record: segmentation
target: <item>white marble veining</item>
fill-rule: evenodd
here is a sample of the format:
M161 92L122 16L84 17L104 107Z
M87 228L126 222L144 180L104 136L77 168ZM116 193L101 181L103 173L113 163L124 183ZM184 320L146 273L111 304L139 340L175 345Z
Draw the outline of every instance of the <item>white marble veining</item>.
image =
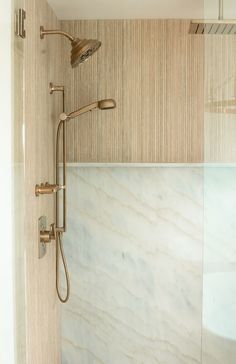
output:
M92 167L88 168L70 167L68 171L68 232L65 236L64 243L70 271L72 291L70 301L61 307L62 364L201 364L202 269L203 227L203 172L201 168L152 168Z

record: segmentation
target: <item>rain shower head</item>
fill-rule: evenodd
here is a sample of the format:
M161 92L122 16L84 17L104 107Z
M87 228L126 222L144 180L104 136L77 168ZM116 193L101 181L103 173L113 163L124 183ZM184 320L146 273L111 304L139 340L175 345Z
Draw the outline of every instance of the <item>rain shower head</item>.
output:
M223 35L235 35L236 33L236 20L192 20L190 24L189 34L197 34L204 35L208 34Z
M207 34L224 35L235 35L236 33L236 20L224 20L223 17L223 0L219 0L219 15L218 20L192 20L190 24L189 34L198 34L203 35Z
M116 107L116 103L115 100L111 99L106 99L98 101L85 106L75 111L74 111L67 115L68 114L62 113L60 116L60 120L63 121L67 120L67 121L75 118L94 109L106 110L113 109Z
M45 35L61 35L67 37L71 42L71 65L73 68L80 64L84 62L100 48L101 44L101 42L97 40L89 39L90 40L84 39L82 40L78 38L76 38L65 32L60 30L45 30L43 26L41 26L40 29L40 38L43 39Z

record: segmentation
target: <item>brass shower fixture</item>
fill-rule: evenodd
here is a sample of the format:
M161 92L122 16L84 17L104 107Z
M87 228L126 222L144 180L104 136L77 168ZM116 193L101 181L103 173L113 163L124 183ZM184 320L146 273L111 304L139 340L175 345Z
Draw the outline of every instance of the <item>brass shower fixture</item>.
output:
M56 193L55 223L51 224L49 230L46 229L46 217L42 215L38 222L39 234L38 244L39 242L39 258L42 258L46 252L46 244L54 240L56 241L56 291L61 302L64 303L69 299L70 293L70 282L66 259L63 248L62 237L63 233L66 232L66 205L67 201L66 188L66 125L68 121L77 117L94 109L106 110L115 108L116 104L114 100L108 99L97 101L90 104L68 114L65 113L65 97L64 86L56 86L50 83L49 87L50 95L57 91L62 92L63 98L63 111L60 117L56 135L56 160L55 162L56 178L55 184L43 183L35 186L35 195ZM69 39L71 43L71 65L73 68L85 61L99 49L101 45L100 41L92 39L82 39L76 38L66 32L59 30L45 30L42 25L40 28L40 38L43 39L47 35L61 35ZM61 253L62 262L64 267L66 282L66 293L65 297L62 297L59 286L59 254ZM63 182L61 186L59 182L59 143L61 131L62 131L62 150ZM63 192L63 221L62 226L59 226L59 192L62 188Z
M99 49L101 45L101 42L95 39L84 39L76 38L71 35L68 33L61 30L45 30L43 26L41 26L40 29L40 38L43 40L46 35L60 35L64 36L70 40L71 44L71 64L72 68L76 67L77 66L85 61Z
M83 107L79 109L68 114L62 113L60 116L60 120L63 121L68 121L77 117L94 109L106 110L113 109L116 107L116 102L112 99L102 99L104 100L97 101Z
M63 233L66 232L67 227L66 208L67 202L66 179L66 167L67 163L66 152L66 126L69 121L81 115L96 109L105 110L114 109L116 106L116 102L112 99L105 99L93 102L68 114L65 113L65 97L64 86L56 86L50 83L49 88L50 95L57 91L62 92L63 98L63 112L60 116L56 136L56 158L55 163L56 179L55 184L44 183L35 186L35 192L37 197L40 194L47 194L54 193L56 194L55 217L55 223L51 224L49 230L46 229L46 220L44 216L39 219L39 252L42 252L41 257L46 253L46 244L50 243L52 240L56 240L56 291L61 302L64 303L69 299L70 291L70 279L63 247L62 238ZM59 254L61 254L62 261L64 268L67 288L65 297L62 297L59 286ZM59 141L61 133L62 132L62 178L63 179L62 184L60 184L59 177ZM62 221L62 225L60 225L59 220L60 211L59 210L59 191L62 190L63 194Z
M43 231L40 238L41 242L47 243L51 241L56 239L55 231L61 233L66 232L66 205L67 201L66 194L66 146L66 134L65 123L79 116L95 109L106 110L113 109L117 106L115 100L111 99L105 99L98 101L94 102L68 114L68 116L64 111L60 116L60 120L58 126L57 132L56 151L56 184L43 183L35 185L35 193L37 197L40 194L49 194L56 193L56 227L52 223L50 230L46 231L47 232ZM63 128L63 183L61 186L59 183L59 139L61 128ZM59 227L59 209L58 192L63 189L63 226ZM63 91L63 111L64 109L64 86L55 86L52 84L50 84L50 93L57 91Z

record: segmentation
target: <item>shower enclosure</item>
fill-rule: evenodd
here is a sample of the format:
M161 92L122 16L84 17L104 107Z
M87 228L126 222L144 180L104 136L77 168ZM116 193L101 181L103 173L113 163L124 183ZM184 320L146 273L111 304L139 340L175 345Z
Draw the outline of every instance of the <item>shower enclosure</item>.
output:
M111 61L113 69L106 72L107 80L102 84L117 101L117 111L111 118L115 118L115 130L109 129L109 118L104 127L100 124L102 129L98 145L93 145L97 119L87 117L69 131L70 143L68 173L68 235L63 239L71 277L71 297L67 305L61 306L61 329L62 363L114 363L221 364L234 364L236 355L235 309L236 305L235 276L236 251L234 245L236 234L233 212L236 206L235 184L236 120L235 81L236 69L233 55L236 51L235 35L203 34L189 34L189 20L134 20L130 21L97 21L98 35L105 49L98 59L96 71L107 67ZM88 76L78 75L80 83L70 79L68 86L73 84L72 98L81 95ZM65 22L62 29L86 29L89 33L93 26L92 21ZM114 144L119 147L119 133L123 129L123 150L115 150ZM104 140L114 140L108 147L104 145ZM90 156L96 146L94 161ZM89 146L84 143L85 134L87 139ZM99 85L102 77L97 76Z
M236 364L236 226L234 215L236 204L236 38L235 29L236 9L230 0L224 1L224 12L221 2L211 0L201 1L199 13L175 19L174 7L168 12L170 18L153 6L149 18L127 17L125 13L118 19L80 19L74 9L74 20L56 18L54 10L61 15L57 0L27 0L19 6L26 7L26 40L19 40L18 67L17 89L21 88L21 98L16 98L15 135L16 154L15 179L16 206L17 312L18 364ZM60 284L58 288L55 234L60 225L64 230L59 233L66 257L70 279L70 298L63 266L60 261ZM46 255L38 259L38 245L44 236L47 246ZM37 222L41 216L47 216L47 227L41 231ZM67 225L65 230L65 214L59 215L67 194ZM66 123L66 133L54 143L58 126L61 132ZM64 95L51 91L55 84ZM62 302L56 296L56 284ZM60 170L55 172L55 161ZM77 116L79 120L67 122ZM55 144L60 147L55 154Z
M71 274L72 293L68 304L61 308L62 363L90 362L125 363L135 362L162 363L234 363L236 353L235 342L235 248L233 243L235 238L233 211L236 203L234 188L235 167L229 166L173 165L163 164L154 166L74 165L69 166L69 230L64 242Z
M61 307L62 363L149 363L201 363L202 280L203 228L203 171L200 166L159 164L161 165L92 166L88 165L73 165L69 167L69 231L64 243L71 273L71 298L66 306Z

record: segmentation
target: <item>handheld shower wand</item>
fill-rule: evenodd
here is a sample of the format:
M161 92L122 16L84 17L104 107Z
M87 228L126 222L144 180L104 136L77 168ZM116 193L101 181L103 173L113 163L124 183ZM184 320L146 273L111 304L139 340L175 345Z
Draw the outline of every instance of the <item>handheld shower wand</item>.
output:
M63 121L68 121L77 117L88 112L93 110L94 109L106 110L113 109L116 107L116 102L112 99L102 99L104 100L97 101L81 108L68 114L62 113L60 116L60 120Z

